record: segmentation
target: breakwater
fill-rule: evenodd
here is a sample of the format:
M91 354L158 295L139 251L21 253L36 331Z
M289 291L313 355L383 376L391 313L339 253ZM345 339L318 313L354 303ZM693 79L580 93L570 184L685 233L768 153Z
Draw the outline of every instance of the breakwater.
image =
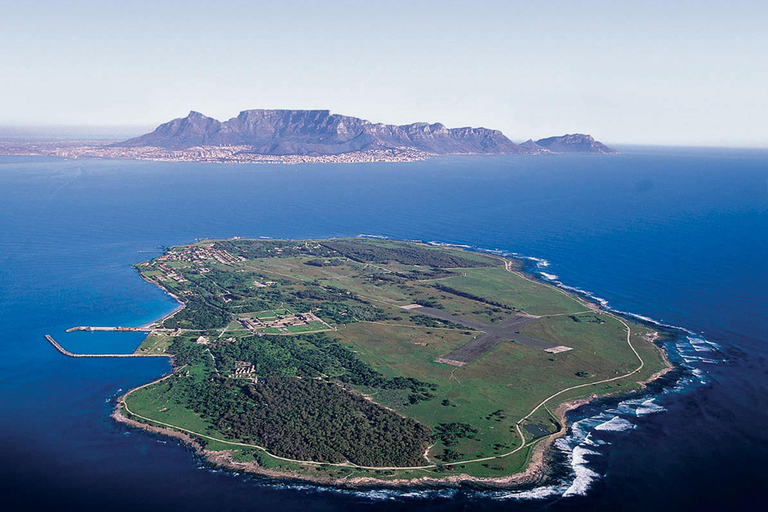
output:
M114 357L123 358L148 357L164 357L169 358L172 356L165 354L134 354L136 353L128 354L78 354L70 352L64 348L50 335L45 335L46 340L63 355L76 358L116 358Z

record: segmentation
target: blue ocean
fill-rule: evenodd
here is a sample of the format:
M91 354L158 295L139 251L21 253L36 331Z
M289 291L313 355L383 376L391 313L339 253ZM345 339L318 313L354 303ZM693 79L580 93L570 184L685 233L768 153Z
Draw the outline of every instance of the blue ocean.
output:
M11 157L0 157L0 492L3 510L182 510L186 511L303 510L660 510L762 509L768 497L768 264L768 150L627 148L620 155L465 156L410 163L291 165L231 165ZM594 403L571 414L569 433L553 450L555 472L551 479L531 488L505 492L471 489L341 491L302 484L278 483L212 469L177 442L118 425L109 417L118 394L170 371L165 360L69 359L56 352L42 336L49 333L73 352L131 352L143 339L138 333L64 333L75 325L142 325L173 310L175 302L139 277L130 265L160 255L165 247L206 238L244 237L319 238L361 234L464 245L528 258L528 269L541 278L590 296L612 309L669 326L677 335L666 347L679 370L638 396Z

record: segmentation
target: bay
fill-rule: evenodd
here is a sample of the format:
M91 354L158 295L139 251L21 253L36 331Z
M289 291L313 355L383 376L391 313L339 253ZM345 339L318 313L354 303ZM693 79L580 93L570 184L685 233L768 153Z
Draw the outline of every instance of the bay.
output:
M415 163L341 164L268 166L0 157L0 423L4 448L0 454L0 489L13 510L57 509L161 510L338 509L550 509L701 510L720 506L753 507L768 498L763 483L768 475L768 152L759 150L639 148L622 148L621 155L479 156L450 157ZM342 492L309 486L277 484L211 470L176 443L117 425L108 416L120 392L168 372L165 361L77 360L61 357L42 337L48 332L72 349L95 352L130 351L141 342L141 335L105 333L63 334L74 325L140 325L170 311L176 305L159 290L141 280L130 265L162 254L163 247L208 238L242 237L319 238L360 234L451 243L531 257L531 271L604 299L610 307L687 329L669 349L685 370L677 380L636 402L606 403L576 411L568 446L561 450L558 477L551 485L522 494L485 492L468 489L425 492Z

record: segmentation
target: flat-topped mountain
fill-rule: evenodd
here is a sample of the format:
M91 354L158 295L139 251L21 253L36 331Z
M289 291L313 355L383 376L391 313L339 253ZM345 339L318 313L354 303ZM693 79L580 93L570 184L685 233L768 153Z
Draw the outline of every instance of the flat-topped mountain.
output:
M264 155L331 155L381 149L413 149L435 154L479 153L486 154L534 154L556 152L571 152L575 147L577 152L611 152L601 150L591 151L583 149L583 144L575 145L565 142L548 146L538 143L551 140L546 138L536 143L515 144L500 131L484 128L447 128L442 124L417 123L402 125L377 124L355 117L332 114L327 110L273 110L258 109L243 111L235 118L222 122L193 111L187 117L176 119L161 125L153 132L113 145L117 147L153 147L171 150L185 150L197 147L246 146L245 152ZM587 135L581 137L587 137L595 144L595 148L607 148Z

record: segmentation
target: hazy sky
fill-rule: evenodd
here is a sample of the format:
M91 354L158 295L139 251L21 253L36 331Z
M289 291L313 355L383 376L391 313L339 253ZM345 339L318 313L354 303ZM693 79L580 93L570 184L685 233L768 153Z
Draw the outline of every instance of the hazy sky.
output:
M513 141L574 132L590 133L605 142L710 145L768 146L768 1L562 1L297 1L70 1L0 0L0 125L154 125L196 110L225 121L246 108L321 108L384 123L441 122L450 127L471 125L502 129Z

